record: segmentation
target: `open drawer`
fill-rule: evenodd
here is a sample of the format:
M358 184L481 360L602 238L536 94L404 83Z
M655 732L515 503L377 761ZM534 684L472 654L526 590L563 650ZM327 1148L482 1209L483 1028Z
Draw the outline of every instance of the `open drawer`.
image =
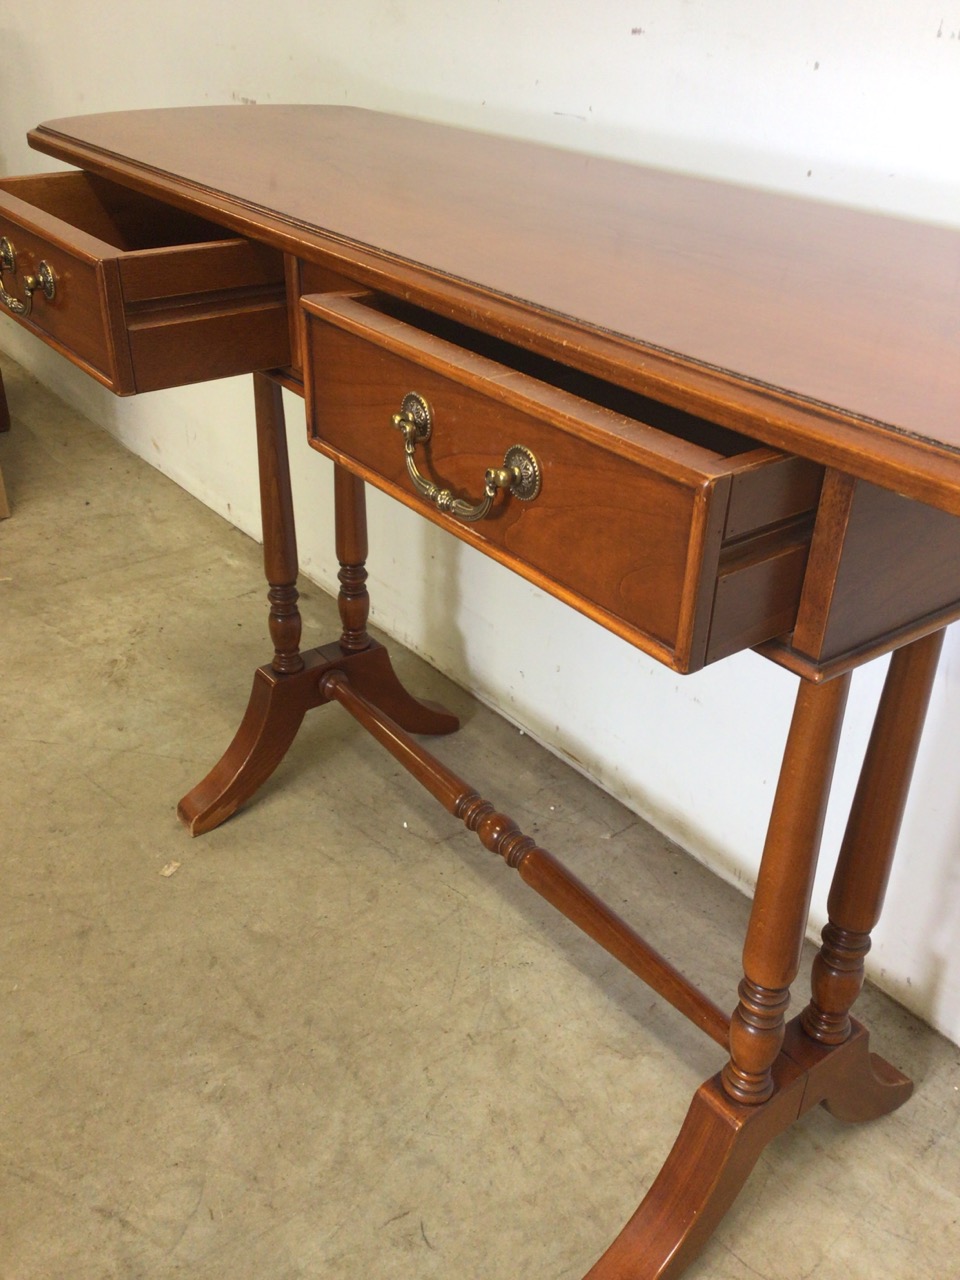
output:
M290 355L281 255L189 214L91 174L69 171L51 174L0 179L0 263L2 267L0 307L115 392L128 394L285 365Z
M314 447L676 669L689 672L730 653L790 631L796 618L823 469L716 426L410 305L379 297L327 294L304 297L304 360L309 439Z

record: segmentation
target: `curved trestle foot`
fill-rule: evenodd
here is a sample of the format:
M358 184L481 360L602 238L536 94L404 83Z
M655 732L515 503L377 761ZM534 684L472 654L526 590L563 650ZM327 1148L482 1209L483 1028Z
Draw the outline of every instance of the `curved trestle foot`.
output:
M869 1049L869 1032L853 1018L851 1036L842 1044L833 1048L819 1045L804 1032L799 1019L794 1019L788 1027L783 1052L808 1073L808 1081L803 1106L804 1112L819 1103L836 1119L849 1123L861 1123L881 1118L895 1110L908 1100L913 1091L913 1082L895 1067Z
M280 675L267 666L256 669L247 708L240 725L228 748L204 779L179 802L177 814L194 836L208 832L230 817L274 772L294 739L307 709L323 701L316 693L317 679L316 667L309 664L303 670L293 674Z
M775 1092L767 1102L754 1106L737 1103L726 1094L719 1075L705 1082L695 1095L673 1149L635 1214L587 1275L584 1280L675 1280L701 1251L741 1189L765 1146L807 1111L820 1103L840 1120L856 1122L878 1118L904 1103L913 1089L910 1080L870 1050L867 1031L855 1021L850 1039L835 1048L819 1045L805 1034L798 1017L787 1026L783 1049L774 1067Z
M331 669L349 670L351 681L411 733L446 734L459 728L459 720L443 708L416 700L400 682L393 669L387 650L373 641L366 650L344 655L336 643L303 653L304 669L294 673L278 673L267 665L256 670L246 712L232 742L210 773L179 802L178 816L194 836L210 831L227 819L256 792L277 768L293 741L307 711L328 701L320 689L320 677Z
M333 664L349 673L351 684L370 701L408 733L435 736L444 735L457 731L460 723L456 716L437 704L420 700L411 695L400 681L393 668L388 649L372 641L370 647L361 653L352 655L344 662L342 658Z

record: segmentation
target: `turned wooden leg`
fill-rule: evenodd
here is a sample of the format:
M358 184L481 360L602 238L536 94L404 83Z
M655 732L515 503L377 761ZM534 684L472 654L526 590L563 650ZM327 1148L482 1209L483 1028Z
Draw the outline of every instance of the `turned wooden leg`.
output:
M367 535L363 483L343 468L335 468L336 540L340 571L339 606L343 631L338 644L300 652L301 623L297 586L298 556L281 387L266 374L254 374L254 382L265 570L269 588L269 628L275 651L271 665L257 669L245 715L229 747L207 776L180 801L177 814L194 836L212 830L241 807L274 772L294 740L307 711L326 701L319 689L320 674L334 666L349 667L354 685L411 733L447 734L460 726L457 718L443 708L416 699L401 685L384 648L371 640L366 629L369 606L366 584Z
M744 950L744 978L739 987L739 1004L731 1022L730 1059L722 1073L723 1085L730 1097L741 1103L758 1104L768 1100L774 1089L772 1068L782 1045L791 985L798 971L825 815L850 679L848 672L820 685L801 681L780 774L759 873Z
M407 732L434 735L448 734L459 728L459 718L437 704L417 699L406 690L395 673L386 650L374 645L367 631L369 601L365 563L368 553L365 490L364 482L341 466L335 466L336 551L340 567L338 605L343 629L339 644L344 655L355 655L370 651L370 661L356 664L350 671L354 686Z
M178 815L194 836L211 830L232 814L274 771L296 735L306 710L317 702L300 649L301 622L297 587L298 557L281 386L264 373L253 374L264 557L270 607L268 625L274 648L272 664L256 672L246 713L228 749L206 777L179 802Z
M744 951L744 979L730 1031L731 1057L722 1073L699 1088L672 1151L633 1217L590 1271L585 1280L676 1280L696 1257L739 1192L766 1144L811 1108L822 1103L836 1118L853 1122L873 1119L899 1107L912 1091L910 1080L872 1052L866 1030L848 1018L842 1043L817 1042L806 1029L825 1022L832 1033L845 1017L860 982L829 953L820 961L812 1008L785 1025L783 1015L798 968L823 822L849 684L847 674L820 686L801 682L776 794ZM868 933L878 912L889 867L888 849L895 840L940 642L933 636L895 655L868 753L831 902L831 919L849 933ZM871 853L859 857L855 851L866 840Z
M305 661L300 653L301 619L298 607L299 594L297 588L298 556L281 385L260 372L253 374L258 452L264 563L270 605L269 628L275 651L271 667L280 674L301 671Z
M893 654L867 749L828 900L829 921L822 932L823 944L812 968L813 997L801 1020L805 1033L823 1045L842 1044L851 1034L850 1010L859 995L864 979L864 961L871 944L871 933L880 917L944 633L940 631L909 644Z
M369 615L369 598L366 586L367 576L365 565L368 553L365 493L364 481L336 464L334 470L336 535L336 549L339 566L338 578L340 585L338 604L343 629L339 644L345 653L357 652L368 648L371 641L366 629Z

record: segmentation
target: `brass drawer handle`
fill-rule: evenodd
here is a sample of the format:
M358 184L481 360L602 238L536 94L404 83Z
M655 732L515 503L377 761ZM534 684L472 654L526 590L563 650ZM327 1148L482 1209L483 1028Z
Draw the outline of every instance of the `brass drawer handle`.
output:
M392 424L403 433L406 468L417 491L441 511L465 522L477 522L486 517L491 509L498 490L506 490L520 501L531 501L539 494L541 486L541 470L535 455L523 445L515 445L507 450L501 467L486 469L483 498L475 502L455 497L450 490L441 488L421 474L414 459L416 445L429 439L432 431L432 415L426 400L417 393L411 392L404 396L399 413L393 415Z
M56 280L53 269L45 260L41 260L38 266L36 275L24 275L23 284L26 299L22 300L7 292L2 283L3 272L16 273L16 253L11 242L6 236L0 240L0 301L14 314L26 317L31 313L34 296L39 290L48 301L54 300L56 289Z

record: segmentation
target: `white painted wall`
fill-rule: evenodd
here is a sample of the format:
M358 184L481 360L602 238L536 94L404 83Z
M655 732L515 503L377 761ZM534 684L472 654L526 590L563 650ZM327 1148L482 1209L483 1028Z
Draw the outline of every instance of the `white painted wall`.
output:
M6 3L0 13L0 172L33 171L51 164L25 147L24 133L39 120L91 111L189 103L327 101L398 111L759 185L960 225L960 1L952 0L539 0L510 4L492 0L283 0L196 4L193 0L42 0L30 6ZM371 500L372 578L376 622L422 652L677 838L722 874L748 885L754 877L794 691L794 679L749 653L690 679L676 678L451 539L375 497ZM950 634L884 920L870 962L877 981L960 1043L960 794L956 742L960 710L960 634ZM250 404L246 379L118 402L11 325L3 325L0 342L56 390L241 528L256 534L258 521ZM303 445L299 403L290 404L304 569L328 588L333 582L326 464ZM883 670L858 673L826 837L825 874L838 841ZM815 925L823 922L824 883L815 895Z

